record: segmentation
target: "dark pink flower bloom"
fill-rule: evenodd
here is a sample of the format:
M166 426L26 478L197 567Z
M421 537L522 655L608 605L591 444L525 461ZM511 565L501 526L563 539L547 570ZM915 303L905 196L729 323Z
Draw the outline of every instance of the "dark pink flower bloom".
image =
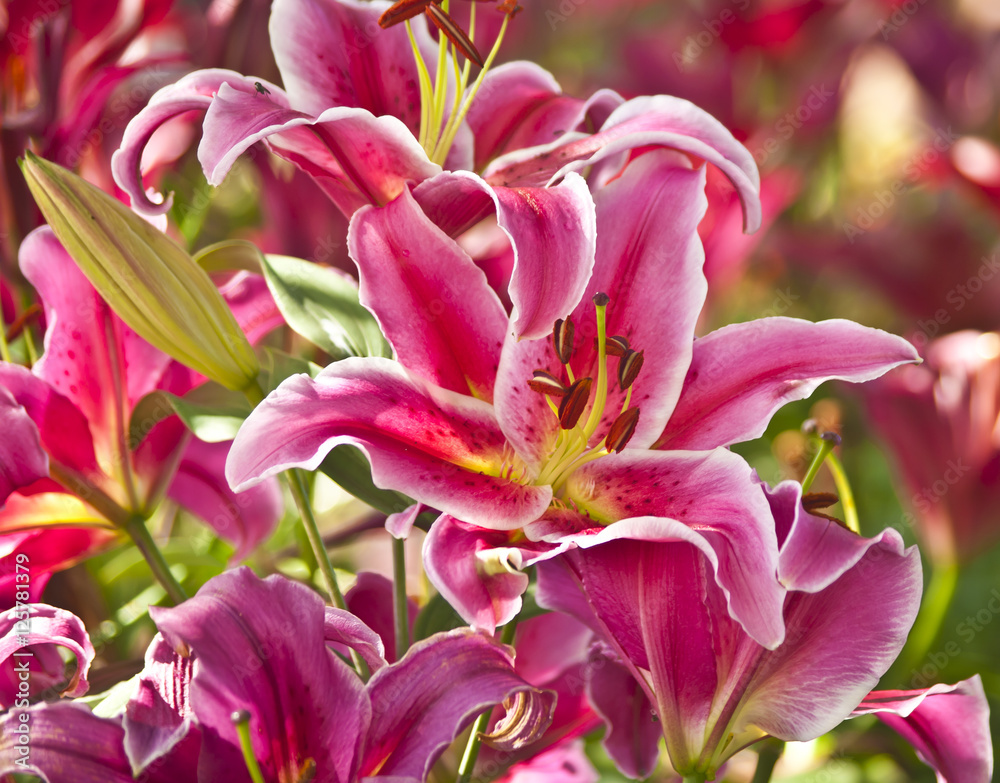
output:
M811 516L801 509L801 486L787 481L768 494L780 549L777 576L787 593L783 603L784 641L770 650L758 643L734 620L704 552L677 536L671 544L620 540L572 552L539 566L539 601L586 621L609 646L618 663L595 672L590 685L592 703L611 725L605 746L625 773L642 778L655 766L661 732L675 770L686 775L715 772L736 751L768 735L787 740L809 740L823 734L845 719L878 681L902 648L921 599L920 558L914 546L904 552L901 538L891 529L872 539L863 539L833 522ZM636 683L634 698L623 704L623 686L630 681Z

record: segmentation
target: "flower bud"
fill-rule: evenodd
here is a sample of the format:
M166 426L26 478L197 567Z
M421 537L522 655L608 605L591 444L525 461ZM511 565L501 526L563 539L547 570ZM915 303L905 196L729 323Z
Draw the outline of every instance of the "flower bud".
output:
M30 190L49 224L67 251L111 308L141 337L185 365L232 390L244 390L254 382L260 367L252 348L208 274L175 242L108 194L61 167L27 152L20 164Z

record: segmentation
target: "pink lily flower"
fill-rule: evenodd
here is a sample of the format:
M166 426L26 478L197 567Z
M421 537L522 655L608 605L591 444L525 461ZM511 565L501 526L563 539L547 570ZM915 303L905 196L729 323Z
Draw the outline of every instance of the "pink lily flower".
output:
M170 118L194 110L206 111L199 157L209 183L219 185L238 156L260 141L310 174L346 216L366 205L385 206L413 183L421 183L414 194L428 215L453 236L492 216L510 239L515 258L509 290L518 337L539 337L548 333L554 320L567 316L582 295L588 271L579 261L593 255L593 203L586 183L573 173L590 168L589 183L595 188L618 175L635 148L663 145L713 163L733 181L743 200L745 226L752 231L760 224L759 181L752 157L716 120L686 101L661 95L626 101L610 91L600 91L587 101L568 98L549 74L531 63L511 63L488 72L445 157L431 157L419 143L421 108L414 54L402 25L381 31L376 22L389 3L351 0L277 0L271 16L272 47L286 88L226 70L200 70L159 91L129 126L113 164L116 179L140 212L161 213L169 208L169 198L156 205L148 197L140 177L142 150L155 130ZM411 19L416 46L433 69L437 49L422 18ZM569 227L555 236L549 231L553 225Z
M481 711L510 698L524 709L522 722L494 741L511 749L531 740L546 727L553 697L535 689L515 674L510 649L468 629L439 634L415 644L400 661L390 665L384 660L379 636L348 612L330 608L309 588L276 575L262 581L245 567L209 580L195 597L178 606L150 612L161 631L150 647L140 684L122 716L106 720L71 704L39 705L28 710L33 738L29 768L53 782L66 779L66 769L82 770L72 779L125 781L144 773L157 781L163 767L174 771L175 780L245 783L250 780L233 716L241 714L249 727L248 744L266 782L352 783L364 779L423 781L437 757ZM0 717L0 776L15 769L17 712ZM366 683L330 648L333 644L356 648L373 674Z
M926 360L922 365L903 368L863 391L872 424L886 442L898 468L906 491L903 495L917 533L929 556L942 565L968 561L1000 541L1000 519L996 512L1000 494L1000 336L996 332L960 331L931 342L924 350Z
M30 234L21 246L21 269L46 306L45 355L31 368L0 362L0 419L8 436L0 447L0 547L6 538L14 537L16 547L28 545L34 536L46 556L32 562L32 573L41 578L45 567L60 568L113 539L128 513L147 514L166 496L198 515L238 548L234 556L240 560L271 532L283 509L279 488L272 482L245 498L234 495L226 484L222 474L228 443L206 443L193 439L178 418L151 411L149 422L131 421L138 401L155 388L182 395L202 380L132 333L103 301L47 227ZM254 319L253 337L266 333L280 318L261 281L241 278L232 281L228 295L236 313ZM134 441L139 433L145 435L140 444Z
M904 551L901 537L892 529L865 540L832 521L808 515L801 507L801 486L787 481L765 494L774 514L773 528L779 541L778 579L787 590L782 608L786 631L783 642L771 650L761 645L733 620L724 595L713 576L714 566L680 522L674 542L652 543L621 539L587 549L577 549L539 567L539 599L542 604L568 613L589 624L608 647L615 663L594 672L589 685L592 703L611 725L605 747L623 772L633 777L646 777L656 763L661 733L677 773L710 781L729 756L767 735L799 742L820 736L848 717L889 667L901 649L917 612L921 591L920 560L915 546ZM621 699L623 688L630 680L639 685L632 700Z
M939 783L988 783L992 779L993 757L989 721L989 707L979 674L953 685L938 684L922 690L900 691L872 691L853 712L853 716L873 713L907 740L915 749L923 761L935 769Z
M587 290L570 315L580 337L574 342L558 327L560 359L552 340L518 339L498 298L468 255L423 213L408 190L383 209L361 209L351 222L350 249L359 269L361 301L374 313L399 359L351 358L329 366L314 380L299 375L288 380L255 409L236 437L226 474L237 491L293 465L313 470L334 445L348 442L366 451L376 484L399 490L444 513L431 529L424 562L436 585L470 623L489 629L515 615L528 578L517 569L573 545L589 546L623 536L655 541L674 538L676 519L701 543L737 618L760 643L771 648L781 642L783 589L774 580L778 552L771 514L747 463L724 446L762 435L770 416L787 401L804 398L825 379L867 380L917 356L903 339L843 320L818 324L778 317L726 327L695 341L694 329L706 292L697 226L705 210L704 171L673 151L653 151L635 160L622 175L596 192L597 262L578 257ZM590 296L599 291L611 301L595 305ZM547 398L563 392L562 407ZM610 358L608 345L623 355Z

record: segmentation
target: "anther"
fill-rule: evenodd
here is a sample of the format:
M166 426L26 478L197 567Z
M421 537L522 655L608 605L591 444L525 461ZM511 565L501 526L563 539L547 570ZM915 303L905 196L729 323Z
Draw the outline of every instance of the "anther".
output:
M565 365L568 364L572 356L574 344L575 327L571 319L559 319L555 322L553 332L553 344L555 352L561 363Z
M628 349L619 360L618 369L618 377L619 385L622 391L629 389L636 379L642 367L644 360L644 352Z
M399 0L384 12L379 18L378 22L379 26L385 29L423 13L430 3L430 0Z
M620 357L624 355L629 349L629 342L624 336L618 335L613 335L606 338L605 345L607 355L611 356Z
M477 48L468 36L441 7L432 2L426 6L425 10L429 18L439 29L464 56L479 67L483 68L484 62Z
M605 446L608 451L621 452L633 436L636 429L639 416L639 408L632 407L620 414L611 426L605 441Z
M575 427L587 406L593 381L590 377L585 377L578 380L571 385L559 405L558 415L561 428L568 430Z
M570 390L560 380L553 375L543 370L535 370L531 379L527 381L530 388L535 391L553 397L563 397L567 395Z

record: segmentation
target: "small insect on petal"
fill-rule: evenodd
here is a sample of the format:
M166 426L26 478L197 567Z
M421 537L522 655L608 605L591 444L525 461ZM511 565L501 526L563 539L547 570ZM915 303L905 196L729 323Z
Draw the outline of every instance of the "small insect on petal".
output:
M608 451L621 452L633 436L636 429L639 416L639 408L631 407L619 415L612 425L605 440L605 446Z
M271 95L270 90L265 87L260 81L255 81L254 83L256 94L262 94Z
M443 9L432 2L426 6L425 10L430 19L462 54L469 60L481 68L485 65L483 59L472 41L466 34Z
M561 428L568 430L575 427L587 406L593 381L590 377L585 377L578 380L570 386L566 395L560 402L558 413Z
M618 369L618 375L619 385L622 391L624 391L631 387L638 376L644 361L644 352L628 349L619 360Z
M555 352L561 363L565 365L568 364L573 354L575 327L570 318L564 319L558 319L555 323L552 337Z
M629 349L628 339L620 335L607 336L605 343L605 351L610 356L622 357Z
M530 388L534 391L554 397L563 397L568 394L569 389L557 378L553 375L543 370L535 370L531 379L527 381Z
M378 22L379 26L385 29L412 18L424 12L431 0L399 0L386 10L379 18Z

